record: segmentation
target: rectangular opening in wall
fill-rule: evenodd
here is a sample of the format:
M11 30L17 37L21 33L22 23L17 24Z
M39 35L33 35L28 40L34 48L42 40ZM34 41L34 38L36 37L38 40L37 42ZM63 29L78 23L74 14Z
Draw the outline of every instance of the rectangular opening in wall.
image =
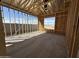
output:
M44 28L48 30L54 30L55 28L55 17L50 17L48 18L44 18Z
M38 30L38 18L35 16L28 14L25 13L17 10L12 9L7 7L1 6L2 14L3 21L4 27L5 36L7 37L8 36L14 36L20 34L26 33L33 32Z
M2 19L4 27L5 39L6 45L7 47L13 45L13 41L14 43L24 41L26 39L28 39L34 37L34 34L33 33L37 34L35 33L38 32L38 17L35 16L30 14L26 13L16 10L3 6L1 6ZM9 41L10 44L8 44Z

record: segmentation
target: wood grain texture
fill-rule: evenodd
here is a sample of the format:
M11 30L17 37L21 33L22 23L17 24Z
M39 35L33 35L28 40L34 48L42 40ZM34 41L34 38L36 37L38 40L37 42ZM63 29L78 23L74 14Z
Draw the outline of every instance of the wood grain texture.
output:
M2 21L2 16L1 9L1 5L0 7L0 56L5 56L6 55L6 51L5 42L5 38L4 29Z

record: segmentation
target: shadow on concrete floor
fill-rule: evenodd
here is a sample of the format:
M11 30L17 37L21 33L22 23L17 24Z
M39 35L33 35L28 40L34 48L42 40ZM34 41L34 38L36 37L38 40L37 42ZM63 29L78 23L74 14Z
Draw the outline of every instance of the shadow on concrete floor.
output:
M42 34L41 34L37 36L31 37L33 38L25 39L25 40L21 42L12 43L10 44L14 44L12 45L7 47L7 51L8 55L9 56L13 58L66 58L67 56L67 48L66 50L67 46L66 48L65 36L61 35L54 34L48 33L44 33ZM7 42L9 43L11 42Z

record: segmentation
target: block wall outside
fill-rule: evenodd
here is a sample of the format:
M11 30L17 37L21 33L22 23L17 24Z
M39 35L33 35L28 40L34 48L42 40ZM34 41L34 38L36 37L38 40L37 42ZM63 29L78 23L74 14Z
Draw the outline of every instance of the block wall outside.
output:
M35 24L36 25L32 24L32 25L29 24L29 25L26 25L26 32L29 32L32 31L33 32L33 31L37 31L38 30L38 25ZM17 34L19 34L19 31L20 31L20 33L25 33L25 24L23 25L22 24L19 25L19 24L16 24L16 32L17 32ZM9 23L5 23L5 27L6 27L6 34L7 34L7 36L10 36L11 33L10 33L10 24ZM11 28L12 28L12 33L14 35L15 34L15 25L14 24L11 24ZM20 30L19 30L19 26L20 26ZM27 29L27 28L29 28ZM23 27L22 27L23 26ZM23 30L22 30L23 29ZM23 32L22 32L23 31Z

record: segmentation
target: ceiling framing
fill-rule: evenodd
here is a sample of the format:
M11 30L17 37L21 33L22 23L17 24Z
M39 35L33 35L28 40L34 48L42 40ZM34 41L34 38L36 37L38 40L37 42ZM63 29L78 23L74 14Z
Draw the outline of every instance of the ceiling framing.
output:
M19 10L24 12L29 13L36 16L46 16L44 17L50 16L56 13L57 12L65 11L65 2L70 0L48 0L46 1L48 2L44 2L44 0L1 0L2 4L2 5L12 8ZM47 4L47 8L46 11L44 7L45 3L46 3Z

